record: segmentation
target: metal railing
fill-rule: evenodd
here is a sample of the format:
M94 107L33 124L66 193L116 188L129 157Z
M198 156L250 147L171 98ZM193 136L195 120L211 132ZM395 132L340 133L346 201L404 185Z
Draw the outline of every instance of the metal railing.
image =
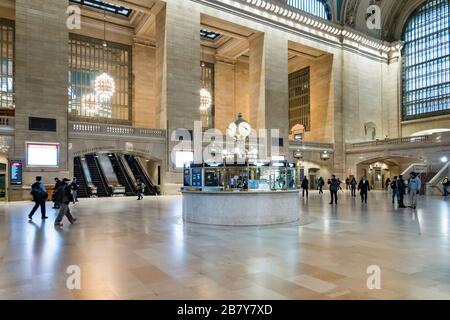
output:
M431 141L431 136L429 135L424 135L426 136L421 136L409 137L393 139L378 140L365 142L356 143L352 143L346 144L346 148L347 150L363 148L369 147L384 146L395 145L410 144L425 143Z
M103 124L99 124L76 122L69 122L69 133L81 134L85 134L123 136L143 137L158 138L165 138L165 130L158 129L142 128L127 126L117 125Z
M315 149L328 150L332 150L334 149L334 145L329 143L319 143L315 142L299 141L291 141L293 140L289 141L290 147L296 147L302 149L309 149L307 148Z

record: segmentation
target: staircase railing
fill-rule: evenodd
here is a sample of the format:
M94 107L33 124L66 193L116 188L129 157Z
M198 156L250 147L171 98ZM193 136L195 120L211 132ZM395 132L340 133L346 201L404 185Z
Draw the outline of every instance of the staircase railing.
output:
M428 195L443 194L443 191L442 180L450 175L450 161L445 164L433 178L427 183L426 184L426 194Z

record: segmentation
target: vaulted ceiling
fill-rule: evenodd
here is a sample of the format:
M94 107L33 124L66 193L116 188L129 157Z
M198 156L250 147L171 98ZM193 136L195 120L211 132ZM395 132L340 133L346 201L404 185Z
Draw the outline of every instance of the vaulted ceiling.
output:
M395 41L400 40L404 25L415 9L428 0L341 0L340 23L347 25L359 31L370 35L374 37L388 41ZM370 30L367 26L366 20L367 18L367 10L370 5L378 5L381 9L381 30ZM333 0L334 5L337 0Z

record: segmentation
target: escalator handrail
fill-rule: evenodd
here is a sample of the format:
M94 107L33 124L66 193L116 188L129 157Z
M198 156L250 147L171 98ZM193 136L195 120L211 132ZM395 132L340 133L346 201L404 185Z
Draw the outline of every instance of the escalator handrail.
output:
M133 189L131 182L130 184L129 178L123 166L123 165L116 154L113 154L111 158L111 160L113 159L116 161L119 168L118 168L121 172L124 178L127 185L123 187L128 187L131 192L134 193L135 193L134 188ZM116 175L118 176L117 172ZM113 167L114 169L114 164Z
M97 170L97 171L99 174L102 185L108 197L109 195L110 197L110 192L109 187L107 181L105 181L105 177L104 177L103 173L99 167L98 160L95 154L90 154L92 155L86 155L87 159L88 157L92 157L92 159Z
M155 185L153 185L153 184L146 171L147 170L144 170L143 166L139 158L135 157L134 156L134 160L136 164L137 170L138 170L140 175L145 181L145 182L154 194L157 195L158 193L158 191Z
M74 161L74 165L76 165L79 169L82 180L83 181L77 181L78 183L82 183L86 192L87 196L90 196L89 191L89 189L87 184L85 175L81 164L81 160L80 157L75 157Z

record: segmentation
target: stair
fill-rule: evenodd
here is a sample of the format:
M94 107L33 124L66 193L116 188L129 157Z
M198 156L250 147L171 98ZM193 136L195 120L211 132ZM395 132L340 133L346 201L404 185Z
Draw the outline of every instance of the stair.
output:
M85 176L84 175L81 164L81 160L80 157L75 157L74 160L74 176L76 179L79 186L78 190L77 195L80 198L85 198L90 196L89 194Z
M126 172L121 162L116 154L112 154L109 158L113 167L115 174L116 172L117 179L121 185L125 187L125 195L130 196L136 195L133 185L131 182L131 180L126 173Z
M85 156L86 161L90 172L93 184L97 187L97 196L100 197L107 197L111 195L111 194L104 177L99 165L97 158L92 154L90 154Z
M124 156L136 180L138 179L142 181L146 186L145 193L143 194L148 195L159 195L160 193L159 188L152 183L146 172L141 166L137 159L134 156L130 155L126 155Z

